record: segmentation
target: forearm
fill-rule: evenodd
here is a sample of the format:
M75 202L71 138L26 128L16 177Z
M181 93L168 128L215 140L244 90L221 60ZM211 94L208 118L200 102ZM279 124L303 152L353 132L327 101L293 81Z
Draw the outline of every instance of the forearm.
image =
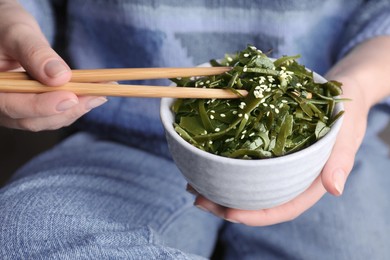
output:
M327 77L330 79L335 79L345 81L352 84L346 84L350 87L353 86L353 89L345 89L346 95L352 91L359 92L364 101L364 105L368 108L390 95L390 36L380 36L382 37L377 37L363 43L354 48L348 55L341 60L328 72Z

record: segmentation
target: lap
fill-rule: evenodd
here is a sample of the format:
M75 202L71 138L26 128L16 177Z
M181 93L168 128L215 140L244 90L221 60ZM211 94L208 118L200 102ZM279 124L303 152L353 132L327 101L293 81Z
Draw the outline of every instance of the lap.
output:
M0 257L5 258L48 258L53 257L74 258L79 255L85 258L168 259L193 259L198 257L190 253L207 257L211 254L221 224L220 220L193 207L193 197L185 192L185 182L171 160L122 145L97 139L88 134L78 134L55 149L37 158L20 170L11 182L0 191ZM293 221L267 227L249 227L237 224L225 223L219 237L224 247L223 255L228 259L339 259L384 259L390 255L387 243L390 239L390 224L387 217L390 211L387 201L390 196L389 149L377 136L382 127L389 122L388 113L376 108L371 114L366 138L356 158L356 162L341 198L327 195L312 208Z
M216 237L220 220L193 207L193 197L185 191L186 183L172 161L121 145L96 139L90 135L78 134L56 148L37 158L20 170L11 182L0 193L0 231L0 255L15 254L20 257L46 258L51 256L72 258L78 255L83 257L104 258L123 257L127 259L152 259L160 257L164 259L187 259L191 253L206 256L211 254Z

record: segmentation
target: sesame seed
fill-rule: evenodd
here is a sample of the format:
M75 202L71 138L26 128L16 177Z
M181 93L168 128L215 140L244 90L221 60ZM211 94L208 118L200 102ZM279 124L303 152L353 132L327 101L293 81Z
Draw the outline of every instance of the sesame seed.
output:
M273 108L272 109L276 107L272 104L268 105L271 107L269 108Z
M246 53L242 56L247 57L249 57L249 55L250 54Z
M233 116L234 115L238 113L237 111L232 111Z
M226 143L231 142L235 139L233 138L229 138L225 140Z
M264 107L267 107L269 105L266 103L262 103Z
M210 110L210 113L215 113L215 110Z
M210 119L214 119L214 116L212 115L210 115Z
M243 116L241 112L239 115L238 113L238 117L242 117Z
M228 55L227 59L230 63L231 62L234 60L229 56Z
M245 114L244 117L247 121L249 119L249 115L247 114Z
M279 114L277 113L279 113L279 109L277 108L275 108L275 113Z
M215 132L219 132L220 130L220 128L215 128Z
M220 114L220 116L224 118L225 117L227 116L224 114Z
M210 139L209 144L213 144L213 141L211 140Z

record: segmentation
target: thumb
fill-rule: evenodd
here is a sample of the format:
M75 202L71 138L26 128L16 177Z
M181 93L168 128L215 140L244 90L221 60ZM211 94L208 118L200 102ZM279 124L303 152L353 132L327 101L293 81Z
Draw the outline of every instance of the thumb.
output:
M15 16L19 19L9 19L13 21L6 24L7 28L2 28L2 31L8 32L2 37L3 45L7 51L7 55L18 61L25 70L34 78L48 85L55 86L64 84L70 80L71 76L71 71L69 67L59 55L53 50L43 34L34 18L20 7L15 10Z
M323 185L328 192L336 196L338 196L342 194L346 180L352 169L354 164L356 154L362 141L366 127L366 113L362 112L362 109L355 104L345 104L345 112L342 125L335 144L328 160L322 171L321 177Z

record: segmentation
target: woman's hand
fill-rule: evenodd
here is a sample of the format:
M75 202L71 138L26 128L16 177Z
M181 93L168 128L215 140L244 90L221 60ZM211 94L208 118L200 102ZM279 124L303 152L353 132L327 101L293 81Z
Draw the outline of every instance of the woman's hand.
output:
M336 196L341 196L346 180L353 167L355 156L365 134L367 118L370 107L390 94L390 85L386 80L388 71L390 71L390 55L388 51L390 47L390 37L378 37L361 44L342 60L327 74L327 78L343 82L343 97L352 100L344 102L345 112L343 118L343 123L330 157L319 176L307 190L294 199L282 205L273 208L253 211L232 209L218 205L198 194L195 201L195 205L201 208L229 221L254 226L262 226L276 224L294 219L318 202L327 191ZM196 193L190 186L189 191Z
M356 89L352 82L344 81L343 83L345 91L343 96L354 100L345 102L345 113L343 117L343 123L331 155L322 172L307 190L294 199L282 205L273 208L261 210L240 210L227 208L213 203L202 196L198 195L195 202L197 206L204 210L209 211L218 216L232 222L237 222L252 226L262 226L275 224L291 220L297 217L318 202L327 191L332 194L338 196L342 194L344 184L353 165L355 155L364 135L366 127L366 119L369 108L361 106L364 101L363 97L357 92L352 90Z
M0 71L5 71L23 68L34 78L49 86L58 86L67 83L71 77L71 70L58 54L51 48L40 29L34 18L29 14L14 0L0 0L0 13L2 14L0 20ZM72 123L81 116L92 109L102 104L106 101L106 97L78 97L73 93L65 91L59 91L40 94L30 94L0 93L0 126L35 131L57 129Z

